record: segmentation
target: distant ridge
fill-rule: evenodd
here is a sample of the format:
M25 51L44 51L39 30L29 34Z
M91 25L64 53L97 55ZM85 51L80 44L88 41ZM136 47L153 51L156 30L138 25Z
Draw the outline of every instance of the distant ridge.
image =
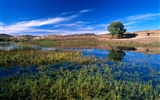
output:
M6 34L0 34L0 41L8 39L12 37L13 37L13 36Z
M32 38L36 37L38 36L27 35L23 35L20 37Z

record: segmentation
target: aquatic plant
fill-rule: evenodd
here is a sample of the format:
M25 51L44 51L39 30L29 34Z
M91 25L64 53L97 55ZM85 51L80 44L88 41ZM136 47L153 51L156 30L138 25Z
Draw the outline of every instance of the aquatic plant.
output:
M38 66L50 64L55 64L63 62L70 62L84 64L89 63L90 59L90 57L82 59L81 53L76 51L65 51L61 50L51 51L45 51L35 48L26 47L22 48L18 48L9 50L10 51L4 50L0 50L0 66L2 67L19 66L27 66L29 65Z
M94 65L85 66L85 65L80 67L82 68L78 69L76 68L79 66L74 66L75 68L71 70L67 70L69 69L69 67L63 66L59 67L58 69L43 66L44 67L39 67L39 71L38 73L30 74L22 74L21 76L17 75L6 78L1 78L0 81L0 98L1 100L18 99L43 99L41 100L48 99L68 99L66 100L75 99L108 99L117 100L136 99L145 100L147 99L152 100L159 99L160 97L159 95L160 91L160 85L158 84L155 86L152 85L152 81L144 82L146 83L136 81L134 82L127 80L118 80L114 78L115 74L115 72L113 73L111 68L106 65L97 66L95 63Z
M27 47L22 48L10 50L0 50L0 64L3 68L7 67L16 66L24 66L17 72L12 75L5 76L0 77L0 100L21 99L43 99L41 100L52 99L61 100L84 99L91 100L89 99L98 100L156 100L160 99L160 73L152 66L150 66L143 62L137 65L136 62L132 64L124 63L119 62L112 65L109 65L106 63L108 59L104 58L86 57L82 57L82 53L75 51L65 51L56 49L55 51L46 51L39 49ZM37 66L35 72L31 70L34 70L29 66ZM124 52L120 52L120 56L124 56ZM22 69L27 67L29 69Z

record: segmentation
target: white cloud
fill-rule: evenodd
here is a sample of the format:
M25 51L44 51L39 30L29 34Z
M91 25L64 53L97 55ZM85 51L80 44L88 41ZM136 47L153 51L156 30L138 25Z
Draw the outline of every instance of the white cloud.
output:
M86 29L89 30L93 30L95 28L91 26L87 26Z
M92 33L99 35L100 34L105 34L110 33L108 31L100 30L71 30L73 31L69 30L61 30L60 33L56 32L55 34L67 35L70 34L79 34Z
M76 11L72 11L70 12L63 12L62 15L65 15L70 14L75 12Z
M145 26L143 26L144 22L151 21L153 18L154 20L160 18L160 13L149 13L147 14L143 14L135 15L127 16L123 18L112 21L112 22L116 21L120 21L124 23L123 24L127 30L128 31L136 30L137 29L138 30L142 28L143 27Z
M61 26L66 27L70 27L74 26L75 27L79 27L83 25L88 24L90 22L77 21L78 22L64 24L60 24L53 26L56 27L63 27Z
M107 29L105 28L110 24L99 24L95 25L95 24L90 25L91 23L92 22L76 21L75 23L71 22L73 23L69 22L75 18L75 17L79 17L82 13L85 13L93 10L89 9L86 9L88 10L82 10L70 16L66 17L58 17L45 19L41 19L28 21L23 21L15 23L8 25L1 22L0 23L1 28L0 32L3 33L14 35L22 35L26 34L37 35L39 33L38 35L48 34L77 34L90 33L101 34L105 34L109 32L107 31L103 31ZM52 28L54 29L45 29L40 26L44 26L45 25L56 25ZM67 13L62 13L64 14L68 14L73 12L65 12ZM58 28L60 29L55 29Z
M95 34L101 35L99 34L106 34L110 33L106 30L107 31L100 31Z
M68 27L77 26L77 23L72 23L68 24L59 24L54 27L63 27L61 26Z
M61 14L64 15L75 13L84 13L89 12L94 10L90 9L84 9L86 10L76 11L64 12Z
M78 21L76 22L79 24L87 24L91 22Z
M1 21L0 23L0 35L2 32L2 27L3 23Z
M66 24L66 22L72 20L77 17L83 13L85 13L91 11L91 9L85 9L87 10L83 10L76 12L66 12L61 14L64 14L75 13L70 16L66 17L58 17L45 19L41 19L28 21L23 21L8 25L4 24L5 23L0 22L0 27L1 25L0 31L1 33L12 34L12 35L17 34L29 34L38 32L49 33L60 33L65 32L61 30L63 29L45 29L40 26L49 25L53 25L57 24L56 25L55 27L59 27L63 26L68 27L79 26L79 27L84 25L85 24L89 23L87 22L77 21L76 23L72 23Z
M76 11L64 12L63 11L62 15L74 14L74 17L76 17L83 13L89 12L94 10L90 9L84 9L86 10Z
M93 25L89 22L88 22L76 21L78 22L67 24L62 24L56 25L56 27L60 27L63 26L68 28L63 28L66 30L61 30L60 33L54 33L57 34L61 34L65 35L70 34L82 34L87 33L102 34L107 34L108 33L107 29L106 29L109 24L99 24ZM68 29L71 28L71 30Z
M157 14L150 14L136 15L130 16L125 19L127 20L145 20L152 19L158 16L160 16L160 13L155 13Z
M137 22L128 22L123 24L124 26L128 26L133 24Z
M45 25L54 24L64 21L70 20L71 18L70 17L64 18L58 17L60 18L55 18L45 19L35 20L29 21L25 21L19 22L13 25L9 25L11 26L15 26L14 27L16 26L25 27L37 27Z
M61 22L68 21L74 18L76 16L72 15L72 16L66 17L59 17L55 18L43 19L36 20L26 21L18 22L14 24L9 25L1 26L1 33L11 34L16 33L31 32L37 32L37 30L40 30L35 28L38 27L46 25L56 24Z
M84 10L79 11L82 13L93 11L92 10L92 9L88 9Z

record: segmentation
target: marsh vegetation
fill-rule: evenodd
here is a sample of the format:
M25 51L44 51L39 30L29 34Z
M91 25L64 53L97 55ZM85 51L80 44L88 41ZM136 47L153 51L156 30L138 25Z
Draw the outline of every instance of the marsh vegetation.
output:
M65 62L70 62L79 63L81 64L89 62L91 58L90 57L82 59L81 53L79 52L74 51L70 51L58 50L58 49L54 51L44 51L39 48L30 48L32 47L24 46L26 47L21 47L16 49L12 49L7 51L8 50L0 50L0 66L4 67L17 66L38 66L50 64L55 64Z
M86 55L90 51L85 52L85 50L79 49L63 49L47 50L43 50L40 48L35 48L27 46L22 47L6 50L2 49L0 51L0 100L21 99L40 99L44 100L49 99L56 99L61 100L65 99L70 100L78 99L87 100L91 99L98 100L109 100L107 99L116 100L158 100L160 97L160 81L159 63L144 61L144 58L140 59L134 60L130 58L125 58L125 56L128 56L128 53L132 54L132 52L127 52L120 50L114 50L106 51L106 55L102 50L88 49L91 51L101 52L103 56L91 55ZM3 74L12 68L19 68L12 74ZM158 57L160 56L150 55L151 59L158 61ZM123 61L127 59L131 59L132 60L127 62ZM145 56L139 54L141 56Z
M71 38L66 39L68 38L51 39L48 39L34 40L27 42L23 42L27 44L29 44L27 43L32 44L49 47L59 47L63 48L72 47L78 47L85 48L94 47L98 47L103 46L101 47L110 46L116 46L131 47L159 47L159 45L160 47L159 42L148 43L146 44L142 43L138 43L131 41L123 42L115 41L109 40L111 41L101 41L97 40L94 38L87 38L81 37L83 38L75 38L77 39Z
M74 65L70 64L72 65L62 66L57 69L54 68L54 66L46 67L48 66L38 67L39 71L36 73L31 74L25 73L21 75L15 75L11 77L6 78L2 78L0 81L1 93L0 97L3 99L37 99L90 99L111 99L115 100L128 99L133 99L133 100L137 99L146 100L146 99L151 100L157 99L159 98L160 86L157 84L153 86L153 82L157 81L155 80L151 80L147 82L143 81L142 81L138 78L139 74L140 73L129 73L125 72L126 76L123 75L124 78L117 78L122 76L122 70L114 71L114 68L109 67L106 65L97 66L96 64L87 66L85 64L84 66ZM128 78L133 78L131 77L135 77L136 80L128 80Z

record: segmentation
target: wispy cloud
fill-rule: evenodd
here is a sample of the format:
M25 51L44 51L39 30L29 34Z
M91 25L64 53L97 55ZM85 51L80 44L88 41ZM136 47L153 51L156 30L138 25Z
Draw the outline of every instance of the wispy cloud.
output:
M77 21L75 22L64 24L60 24L53 26L56 27L73 27L71 26L78 27L84 25L89 23L90 22Z
M107 31L101 30L61 30L60 33L56 32L56 34L66 35L71 34L83 34L88 33L101 34L105 34L110 33L106 30Z
M144 30L144 26L143 26L147 21L150 22L152 20L158 20L160 17L160 13L145 13L147 14L143 14L135 15L127 16L123 18L116 20L115 20L112 22L117 21L121 21L127 30L128 31L132 31L137 29L138 30L142 29L143 28Z
M124 23L124 26L128 26L136 23L137 22L128 22Z
M46 19L35 20L27 21L18 22L14 24L2 26L1 33L5 33L9 34L16 33L31 32L32 32L36 31L36 27L38 27L46 25L54 24L70 20L72 19L72 15L71 17L63 17L63 18L61 17Z
M89 26L85 28L87 29L85 30L93 30L95 28L91 26Z
M89 12L94 10L91 9L84 9L86 10L76 11L63 12L62 15L72 14L77 13L84 13Z
M63 12L62 15L65 15L74 13L76 11L72 11L68 12Z
M97 24L96 27L105 27L105 28L110 25L108 24Z
M64 35L69 34L80 34L87 33L102 34L107 34L108 33L107 29L106 29L109 24L100 24L102 23L98 24L93 24L92 22L88 22L78 21L74 23L65 24L61 24L54 26L57 27L66 27L64 29L66 30L61 30L61 35L63 32L63 35L66 34ZM69 30L70 29L72 30Z
M52 25L58 24L56 25L57 27L60 26L72 26L80 24L78 25L82 24L81 25L85 23L86 22L77 21L76 23L72 24L60 24L59 26L58 23L64 23L68 21L72 20L80 15L80 14L91 11L92 10L83 10L78 12L75 14L70 15L72 16L62 17L58 17L45 19L41 19L28 21L23 21L8 25L5 25L1 22L0 21L1 30L0 32L3 33L12 34L17 33L15 34L21 33L19 34L24 33L39 32L57 32L60 30L49 30L41 28L39 27L47 25Z
M43 19L38 20L26 21L19 22L13 25L11 25L9 26L16 27L14 26L27 27L37 27L45 25L54 24L64 21L67 21L71 19L73 17L65 17L67 18L58 17L56 18L44 19Z
M84 10L79 11L82 13L93 11L92 9L88 9Z
M152 19L158 16L160 16L160 13L156 13L154 14L149 14L137 15L129 16L125 19L128 20L145 20Z

